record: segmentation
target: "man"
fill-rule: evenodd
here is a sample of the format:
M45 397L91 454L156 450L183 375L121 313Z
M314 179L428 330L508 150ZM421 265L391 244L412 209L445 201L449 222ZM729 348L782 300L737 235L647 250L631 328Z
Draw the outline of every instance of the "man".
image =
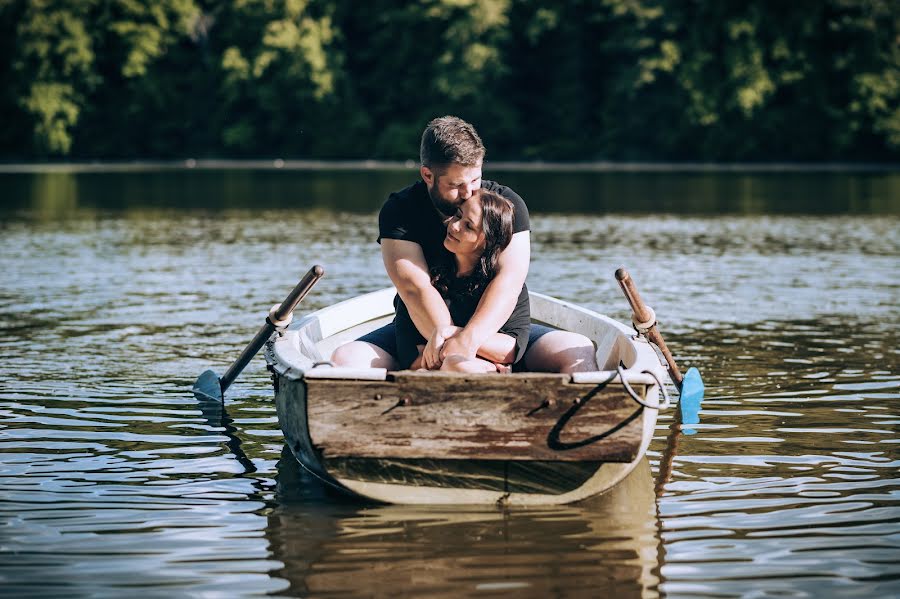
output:
M489 344L484 344L510 317L527 276L530 259L530 234L527 209L522 199L512 190L495 182L481 180L485 148L473 126L457 117L447 116L432 120L425 129L420 146L421 180L389 197L379 213L379 241L386 270L419 332L428 340L435 331L453 324L446 304L431 282L429 265L442 249L446 230L443 222L480 187L492 191L510 200L515 208L514 234L509 245L501 254L497 273L486 288L479 306L470 320L460 331L443 342L438 361L451 356L470 359L479 354L491 360ZM586 336L533 324L527 350L522 361L527 370L557 372L596 370L593 345ZM393 323L336 349L331 359L338 366L397 368L396 336Z

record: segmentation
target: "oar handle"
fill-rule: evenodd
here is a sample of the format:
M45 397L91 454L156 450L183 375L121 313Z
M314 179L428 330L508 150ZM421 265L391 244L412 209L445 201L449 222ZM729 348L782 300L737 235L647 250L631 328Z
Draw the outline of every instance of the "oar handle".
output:
M293 311L299 303L308 293L313 286L324 274L324 268L319 265L314 265L304 276L281 304L279 308L274 312L275 321L281 321L287 318Z
M651 318L653 313L644 303L635 285L628 272L623 268L619 268L615 273L616 278L631 307L637 322L647 322ZM657 327L654 323L646 333L647 338L659 348L666 362L671 377L676 386L681 389L683 377L674 359Z
M272 316L267 317L264 324L241 354L220 379L221 392L224 396L225 391L269 339L276 328L275 322L283 321L290 315L299 303L307 294L313 286L324 274L324 268L316 264L307 272L274 313L274 321Z

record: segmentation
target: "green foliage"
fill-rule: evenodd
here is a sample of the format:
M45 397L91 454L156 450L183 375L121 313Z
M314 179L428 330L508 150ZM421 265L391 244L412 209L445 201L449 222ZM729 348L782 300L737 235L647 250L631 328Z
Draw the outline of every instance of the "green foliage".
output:
M7 158L77 157L94 158L224 156L416 159L419 132L431 117L452 112L475 123L488 145L489 159L594 160L896 160L900 155L900 9L895 0L801 0L797 2L699 2L695 0L571 0L561 3L526 0L374 0L365 3L302 0L4 0L0 10L0 106L10 121L0 134L0 152Z
M99 83L93 69L94 57L94 43L88 31L88 13L93 3L75 0L56 2L48 0L34 0L26 4L16 31L18 51L13 60L13 67L20 105L32 119L35 145L38 153L67 154L71 147L71 129L77 122L84 98Z
M218 15L216 29L217 39L222 45L219 67L222 73L219 110L220 145L228 152L239 155L266 154L312 157L320 154L322 145L317 140L327 133L321 130L323 120L337 102L337 88L341 81L340 56L335 47L336 31L329 6L298 0L246 0L233 3Z

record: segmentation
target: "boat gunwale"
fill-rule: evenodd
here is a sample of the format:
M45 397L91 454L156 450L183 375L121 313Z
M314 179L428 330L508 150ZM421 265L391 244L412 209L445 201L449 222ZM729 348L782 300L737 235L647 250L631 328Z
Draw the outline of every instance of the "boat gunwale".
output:
M267 344L265 354L270 369L279 375L292 379L310 378L344 380L348 379L392 381L398 373L408 376L412 371L389 371L383 368L348 368L332 366L323 355L318 361L299 350L302 343L309 352L309 347L343 332L390 316L393 312L393 305L385 306L384 297L392 297L396 292L393 286L342 301L304 316L285 330L276 332ZM629 343L648 345L644 339L636 336L633 330L612 318L580 306L537 292L529 291L530 298L546 305L552 305L610 327ZM603 369L567 375L556 373L520 373L500 374L488 373L480 376L524 377L548 375L568 378L571 383L600 383L621 384L621 378L616 371ZM626 364L626 381L630 384L655 384L657 379L664 380L666 374L658 360L646 365L634 355L631 363L640 362L641 370L636 370ZM358 320L343 323L340 330L329 321L335 316L349 312L357 314ZM415 375L449 379L468 376L464 373L420 372ZM355 311L360 306L371 307L374 302L378 311ZM317 328L313 335L304 335L309 328ZM552 326L556 324L545 320L535 320ZM644 374L648 369L654 374ZM602 347L595 350L600 354Z

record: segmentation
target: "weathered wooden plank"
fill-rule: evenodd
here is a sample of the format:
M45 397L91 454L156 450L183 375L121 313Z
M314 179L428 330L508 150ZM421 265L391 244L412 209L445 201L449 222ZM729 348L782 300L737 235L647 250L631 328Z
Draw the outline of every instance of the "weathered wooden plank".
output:
M312 442L326 457L469 459L629 462L637 456L641 444L643 412L620 385L573 384L567 375L447 375L393 372L394 381L307 380L309 433ZM637 385L634 389L643 396L647 386Z

